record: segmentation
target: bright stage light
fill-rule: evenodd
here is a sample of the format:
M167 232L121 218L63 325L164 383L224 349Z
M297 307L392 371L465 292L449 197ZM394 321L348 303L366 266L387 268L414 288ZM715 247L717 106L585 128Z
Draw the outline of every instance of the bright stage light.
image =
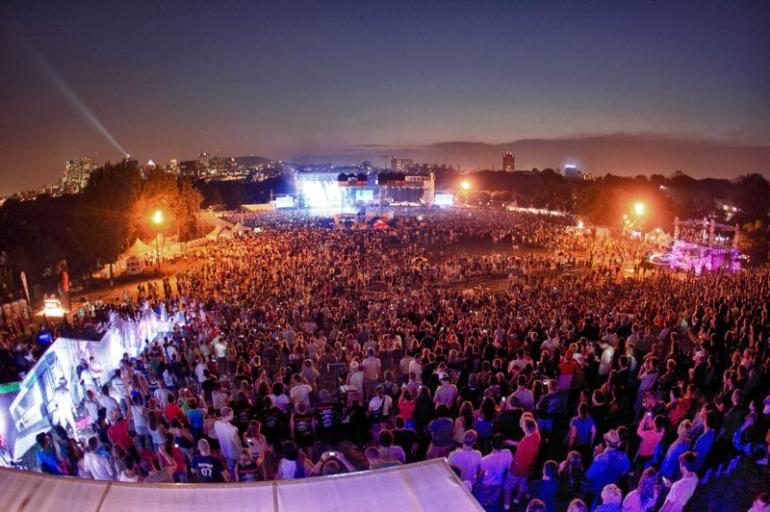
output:
M38 314L51 318L60 318L65 316L66 312L62 307L59 299L52 298L54 299L44 299L44 305L43 309Z
M646 211L646 206L644 203L640 202L636 202L634 205L634 213L638 216L644 215L645 211Z
M160 225L163 221L163 212L160 210L156 210L153 215L152 218L152 222L157 225Z
M300 181L300 192L302 196L302 201L305 207L310 209L312 213L316 215L331 216L341 213L351 213L356 209L344 200L343 196L343 192L336 180L331 180L307 179Z
M463 191L467 191L466 192L470 190L471 186L470 182L466 180L463 180L460 185Z

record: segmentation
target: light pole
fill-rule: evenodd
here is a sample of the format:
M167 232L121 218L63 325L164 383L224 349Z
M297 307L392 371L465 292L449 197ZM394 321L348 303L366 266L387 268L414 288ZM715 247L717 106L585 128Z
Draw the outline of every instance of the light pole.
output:
M160 226L163 222L163 212L159 209L154 212L152 216L152 222L156 227L156 248L157 266L157 270L160 274L161 266L160 261L159 240L159 236Z
M471 188L471 183L467 180L463 180L460 184L460 188L464 196L464 199L467 206L468 203L468 195Z
M643 229L643 218L646 212L646 204L640 201L636 201L633 206L633 210L636 218L636 224L640 232L640 238L644 239L643 238L644 234Z

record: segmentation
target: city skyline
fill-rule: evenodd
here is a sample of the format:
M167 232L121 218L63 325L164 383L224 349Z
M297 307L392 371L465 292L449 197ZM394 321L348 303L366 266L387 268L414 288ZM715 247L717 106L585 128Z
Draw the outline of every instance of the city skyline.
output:
M120 160L119 146L141 161L194 158L200 151L233 156L252 154L278 159L343 163L390 154L422 161L491 168L509 148L516 154L517 168L557 166L576 159L601 173L670 173L679 168L696 176L732 177L745 172L770 172L770 67L769 5L765 2L640 4L549 2L536 4L428 2L364 6L353 3L233 3L221 8L201 3L134 4L117 8L88 2L75 5L11 2L0 7L3 51L0 60L6 75L0 82L3 111L0 122L0 195L41 186L61 175L65 161L85 154L100 162ZM617 152L593 165L597 148L575 146L575 141L617 140L618 136L665 154L670 144L649 145L651 140L687 142L688 151L704 151L703 164L687 155L681 161ZM514 147L534 139L552 141L553 148L527 153ZM479 156L457 140L492 149L493 158ZM721 148L733 166L707 156ZM562 149L571 140L573 155Z

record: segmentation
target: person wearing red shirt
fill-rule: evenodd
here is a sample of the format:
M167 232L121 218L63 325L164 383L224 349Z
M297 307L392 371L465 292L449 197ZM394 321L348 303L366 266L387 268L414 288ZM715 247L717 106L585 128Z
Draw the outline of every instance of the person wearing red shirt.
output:
M182 409L174 402L169 402L164 408L164 415L170 424L174 418L179 418L181 421L186 420L186 416Z
M110 442L114 445L119 445L127 454L133 446L133 443L129 431L129 422L127 418L121 418L119 411L113 411L111 425L107 431L107 435Z
M510 509L511 498L516 490L514 502L518 503L520 499L526 492L526 486L528 477L532 468L535 464L538 457L541 441L541 437L538 428L537 422L531 413L524 413L521 418L520 422L520 426L524 432L524 437L515 444L516 448L511 466L507 476L504 487L505 493L505 510Z

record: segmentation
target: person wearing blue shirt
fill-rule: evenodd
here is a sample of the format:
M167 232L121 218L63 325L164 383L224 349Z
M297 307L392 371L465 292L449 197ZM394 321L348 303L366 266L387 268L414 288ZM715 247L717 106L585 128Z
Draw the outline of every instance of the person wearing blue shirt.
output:
M554 512L555 508L555 500L558 484L557 478L558 472L558 465L554 460L549 460L544 463L542 479L534 481L529 484L529 494L531 498L540 500L545 504L547 512Z
M55 475L66 475L60 469L59 461L54 453L49 448L49 438L47 434L43 432L36 435L36 441L39 448L36 454L36 459L42 472L45 473Z
M626 453L618 448L623 444L617 431L613 429L604 435L604 441L607 446L605 450L596 457L586 473L586 478L590 483L590 490L597 501L604 487L609 484L614 484L620 481L631 469L631 463Z
M690 443L689 436L692 429L692 425L690 421L685 419L679 425L677 432L677 438L670 446L661 464L660 471L661 475L671 480L678 480L680 476L679 461L679 457L684 453L690 450Z
M204 411L198 407L198 401L194 398L189 401L190 408L186 413L191 429L196 436L201 436L203 431L204 417Z
M697 439L693 447L696 456L696 460L694 466L694 472L700 473L716 439L716 429L718 422L718 414L714 411L709 411L706 416L705 421L705 430Z

